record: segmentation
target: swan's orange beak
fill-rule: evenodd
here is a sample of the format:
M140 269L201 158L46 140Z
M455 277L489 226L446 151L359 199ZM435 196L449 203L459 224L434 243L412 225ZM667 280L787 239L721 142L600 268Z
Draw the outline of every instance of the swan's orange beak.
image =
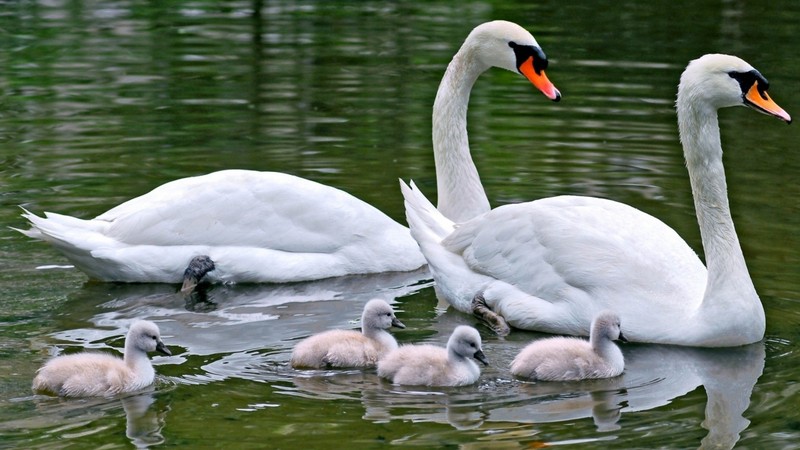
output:
M543 70L536 72L533 65L533 55L520 65L519 69L522 74L538 89L548 98L557 102L561 100L561 94L549 80Z
M755 81L744 97L745 103L750 106L759 111L769 115L774 116L790 124L792 120L789 114L776 104L767 94L766 90L760 91L758 88L758 81Z

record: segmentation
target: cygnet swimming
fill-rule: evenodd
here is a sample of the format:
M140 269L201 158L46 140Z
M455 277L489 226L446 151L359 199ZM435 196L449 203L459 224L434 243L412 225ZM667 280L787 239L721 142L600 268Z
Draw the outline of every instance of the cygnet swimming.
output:
M374 368L381 357L398 346L394 337L386 331L392 327L405 328L404 324L397 319L391 306L382 299L373 299L365 304L361 319L362 332L351 330L332 330L308 337L295 346L291 359L291 366L300 369L348 368Z
M468 385L476 382L480 375L480 368L472 359L476 359L488 366L488 362L482 350L480 336L477 330L471 327L463 325L456 327L448 341L446 349L432 345L404 345L392 351L379 361L377 369L379 376L399 385L454 386Z
M516 356L511 365L511 373L519 377L537 380L556 381L608 378L620 375L624 368L624 359L621 350L612 342L615 340L626 341L620 327L620 319L616 313L605 311L597 315L591 325L589 341L572 337L554 337L535 341L527 346Z
M111 396L121 393L139 390L153 383L155 372L147 353L156 351L169 356L171 353L161 340L159 328L153 322L141 320L132 324L126 337L123 359L108 354L86 352L54 357L38 370L32 384L34 392L70 397Z

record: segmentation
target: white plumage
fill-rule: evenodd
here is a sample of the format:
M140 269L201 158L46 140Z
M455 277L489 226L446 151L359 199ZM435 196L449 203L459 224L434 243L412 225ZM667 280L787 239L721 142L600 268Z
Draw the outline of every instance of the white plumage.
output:
M415 187L402 185L409 225L428 262L435 279L438 293L452 305L463 312L473 312L478 300L517 328L564 334L587 335L592 317L604 308L617 312L626 328L626 336L633 341L702 346L736 346L762 340L765 329L764 310L750 278L729 211L717 116L720 107L746 105L789 122L790 116L767 97L767 81L745 61L729 55L707 55L690 63L681 77L677 102L678 122L693 191L708 269L676 232L656 218L627 205L606 199L572 196L553 197L525 203L502 206L458 225L440 214Z
M308 337L296 345L291 355L291 367L310 369L339 368L366 368L375 367L379 359L387 353L397 347L397 343L394 337L386 331L392 327L405 328L403 324L397 319L391 306L383 300L373 299L365 304L361 320L362 328L361 332L350 330L331 330Z
M123 359L104 353L90 353L86 352L54 357L38 370L32 384L32 389L36 392L72 397L111 396L121 393L135 391L148 386L154 382L155 373L147 353L157 351L166 355L172 355L161 340L158 326L149 321L137 321L130 328L126 337L124 355Z
M27 211L23 214L33 228L21 232L30 237L50 242L90 278L103 281L180 283L184 278L184 271L192 259L201 255L209 256L214 268L205 278L212 282L297 282L345 275L413 270L424 265L425 261L408 230L375 208L343 191L298 177L281 173L238 170L225 170L205 175L172 181L122 204L91 220L85 220L48 212L43 218ZM561 96L543 74L547 61L532 36L516 24L497 21L481 25L472 32L449 66L438 91L433 113L433 144L440 190L440 207L448 214L453 212L463 219L489 210L488 202L470 157L466 126L466 113L470 90L478 75L493 65L524 73L548 97L556 100ZM513 50L508 46L512 38L521 46ZM532 60L516 63L529 53Z
M225 170L202 176L181 179L162 185L149 193L126 202L91 220L86 220L50 213L45 220L27 211L24 215L34 226L24 234L50 242L91 278L106 281L180 283L190 260L199 255L208 255L217 267L206 275L212 282L288 282L318 279L350 274L413 270L425 264L416 245L406 229L375 208L343 191L298 177L281 173L238 170Z
M454 386L461 386L475 383L480 375L480 367L471 359L475 359L489 365L482 351L480 334L474 328L462 325L455 328L445 348L427 344L419 345L404 345L392 351L379 361L377 368L379 376L399 385Z
M556 337L537 340L526 346L514 359L510 368L512 375L535 380L556 381L608 378L620 375L624 369L624 357L618 346L613 343L614 340L626 340L620 328L620 319L616 314L606 311L598 314L592 322L589 341L573 337Z

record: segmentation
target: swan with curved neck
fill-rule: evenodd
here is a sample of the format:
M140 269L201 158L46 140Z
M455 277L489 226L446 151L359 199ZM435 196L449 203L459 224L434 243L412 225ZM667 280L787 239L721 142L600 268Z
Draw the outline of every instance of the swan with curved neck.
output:
M414 186L402 186L411 232L420 245L436 281L438 293L459 310L475 313L499 330L507 330L506 322L514 327L562 334L587 335L592 316L603 309L615 310L626 325L626 337L633 341L698 346L737 346L761 340L765 331L765 312L750 278L729 209L717 115L718 108L745 105L790 123L791 117L768 97L768 81L749 64L734 56L709 54L691 62L682 75L676 105L679 126L708 268L676 232L659 220L628 205L596 197L562 196L503 206L456 225L437 211Z
M466 126L468 102L472 88L478 77L491 67L497 67L522 74L549 99L559 102L561 94L548 79L545 73L548 63L548 59L532 35L517 24L505 21L492 21L480 25L471 32L448 66L437 93L433 109L433 129L432 133L438 192L438 208L444 216L457 222L466 220L489 211L490 207L477 170L471 156Z
M44 218L27 211L22 215L30 221L31 230L17 230L28 236L51 243L90 278L103 281L180 283L182 279L187 291L203 278L212 282L296 282L354 274L415 270L426 263L409 231L372 206L340 190L288 174L242 170L227 170L169 182L146 194L126 202L89 221L47 212ZM490 210L470 154L466 128L466 113L470 90L479 75L493 65L523 74L548 97L557 101L561 96L545 75L546 57L530 33L512 22L494 21L476 27L451 62L439 88L433 112L433 140L441 198L440 205L446 215L461 220Z

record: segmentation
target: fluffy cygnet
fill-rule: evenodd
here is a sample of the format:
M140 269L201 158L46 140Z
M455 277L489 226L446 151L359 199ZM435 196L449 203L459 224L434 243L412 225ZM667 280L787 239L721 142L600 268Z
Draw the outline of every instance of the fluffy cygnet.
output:
M449 386L461 386L471 384L477 381L480 375L480 368L472 359L476 359L488 366L488 362L481 348L481 339L477 330L471 327L462 325L455 328L445 348L432 345L404 345L386 355L378 364L377 370L380 377L388 379L394 384L405 385Z
M380 357L397 347L397 343L394 337L386 331L392 327L405 328L403 324L397 319L391 306L382 299L373 299L365 304L361 319L362 331L344 330L332 330L311 336L302 341L294 348L291 359L291 365L295 368L311 369L334 368L368 368L375 367Z
M171 353L161 340L159 328L152 321L136 321L130 328L126 337L123 359L104 353L90 353L86 352L60 356L52 359L39 369L31 387L36 392L72 397L111 396L121 393L139 390L153 383L155 373L147 353L154 351L167 355Z
M592 322L589 341L571 337L555 337L535 341L527 346L516 356L511 365L511 373L519 377L537 380L562 381L616 377L621 374L624 368L624 359L621 350L612 341L616 340L627 341L620 330L620 320L616 313L606 311L598 314Z

